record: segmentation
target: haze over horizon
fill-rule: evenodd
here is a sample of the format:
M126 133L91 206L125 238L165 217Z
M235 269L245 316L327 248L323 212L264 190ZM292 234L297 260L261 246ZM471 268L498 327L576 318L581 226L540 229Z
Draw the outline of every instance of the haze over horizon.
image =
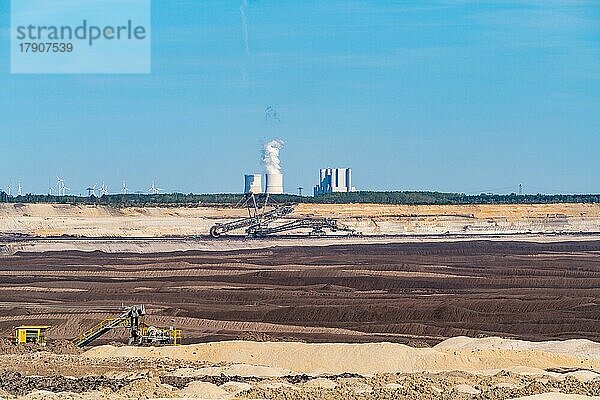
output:
M515 193L522 182L526 193L600 193L600 9L594 1L575 0L471 1L437 0L424 7L422 2L354 1L199 1L152 2L152 73L148 75L10 75L10 1L0 0L0 190L22 183L24 192L46 193L59 174L74 194L86 194L85 187L105 182L114 194L126 180L130 191L147 191L153 180L168 192L218 193L243 191L243 173L264 173L260 154L264 143L274 138L286 141L280 155L286 192L296 194L298 185L310 194L321 167L351 167L357 190L425 190L472 193L490 192ZM265 112L269 106L277 113Z

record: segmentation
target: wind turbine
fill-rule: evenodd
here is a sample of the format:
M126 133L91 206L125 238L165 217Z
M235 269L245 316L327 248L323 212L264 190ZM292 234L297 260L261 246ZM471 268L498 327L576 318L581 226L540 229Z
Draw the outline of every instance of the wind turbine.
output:
M123 181L122 192L123 194L127 194L129 191L129 189L128 189L126 181Z
M152 185L149 190L149 193L154 194L159 194L163 189L160 188L156 186L154 179L152 182Z
M59 196L61 195L61 191L63 186L64 186L64 180L58 176L57 177L57 192Z
M96 193L96 189L97 185L95 184L93 185L95 186L86 188L86 190L88 191L88 195L90 198L93 194L95 197Z
M63 179L58 176L57 177L57 183L58 195L61 196L65 196L67 190L71 190L69 188L65 186L64 179Z
M7 187L7 193L10 197L11 195L12 188L10 182L9 185Z
M22 186L20 182L18 182L18 196L22 196Z
M99 190L100 190L100 192L101 196L106 195L108 195L108 189L107 185L103 182Z

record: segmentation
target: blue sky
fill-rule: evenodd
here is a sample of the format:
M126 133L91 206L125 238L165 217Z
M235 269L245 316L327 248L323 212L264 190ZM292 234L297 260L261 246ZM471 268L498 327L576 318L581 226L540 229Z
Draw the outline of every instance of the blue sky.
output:
M600 9L597 1L557 0L489 1L325 1L249 0L244 8L247 22L248 46L246 50L241 0L155 0L152 4L152 73L148 75L11 75L9 48L9 0L0 0L0 188L21 181L25 192L47 192L49 180L54 186L57 174L63 176L72 193L84 193L87 186L105 181L111 192L118 192L124 179L131 190L147 190L154 178L163 189L187 192L241 192L244 173L261 172L260 145L275 137L287 142L282 154L286 191L294 193L299 185L309 193L321 167L352 166L356 188L372 190L432 190L476 193L484 191L511 192L522 182L526 192L600 193ZM264 109L270 105L278 111L281 121L265 121Z

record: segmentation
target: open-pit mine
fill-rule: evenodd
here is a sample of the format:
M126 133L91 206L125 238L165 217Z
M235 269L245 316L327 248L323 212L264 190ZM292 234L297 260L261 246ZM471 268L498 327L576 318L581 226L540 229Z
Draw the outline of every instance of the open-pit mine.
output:
M600 394L600 204L407 206L299 204L280 224L304 218L332 218L362 235L347 235L346 231L311 238L302 230L264 238L246 238L243 230L212 239L209 234L211 227L247 216L247 210L231 207L121 207L45 204L0 204L0 354L0 398L57 399L201 398L210 399L472 399L587 399ZM15 327L44 326L48 343L14 343ZM149 343L147 325L181 332L181 342ZM123 309L139 304L141 324Z

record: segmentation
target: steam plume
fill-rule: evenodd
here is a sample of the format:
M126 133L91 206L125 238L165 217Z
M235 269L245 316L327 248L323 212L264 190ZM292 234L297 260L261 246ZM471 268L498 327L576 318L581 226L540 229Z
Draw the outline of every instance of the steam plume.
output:
M263 161L267 174L277 174L281 173L281 167L280 162L279 153L284 144L283 140L275 139L265 144L263 150Z

